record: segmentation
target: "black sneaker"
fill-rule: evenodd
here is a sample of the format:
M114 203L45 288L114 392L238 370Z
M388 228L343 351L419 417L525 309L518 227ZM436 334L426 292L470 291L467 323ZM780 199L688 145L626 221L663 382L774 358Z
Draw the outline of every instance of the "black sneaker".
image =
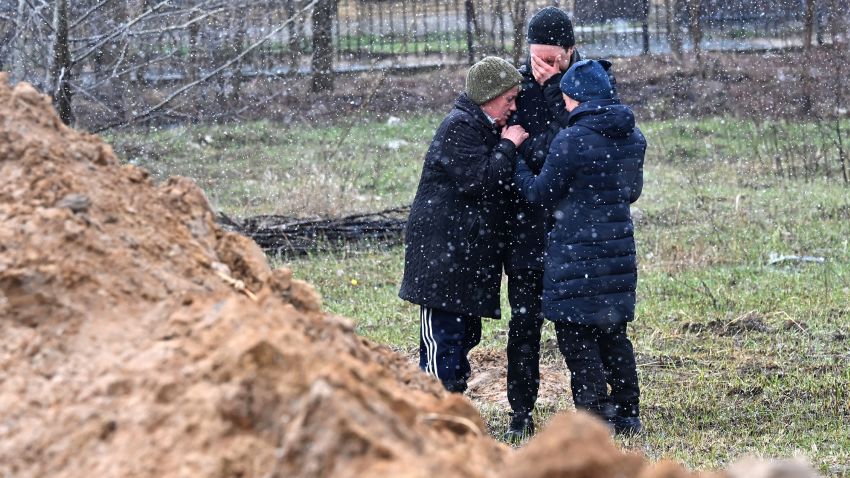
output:
M626 435L626 436L639 434L643 430L642 423L639 417L630 417L616 416L610 419L610 422L614 429L614 433L618 435Z
M532 418L530 414L516 414L512 413L512 418L508 429L503 436L503 440L506 442L516 444L534 435L535 431L535 426Z

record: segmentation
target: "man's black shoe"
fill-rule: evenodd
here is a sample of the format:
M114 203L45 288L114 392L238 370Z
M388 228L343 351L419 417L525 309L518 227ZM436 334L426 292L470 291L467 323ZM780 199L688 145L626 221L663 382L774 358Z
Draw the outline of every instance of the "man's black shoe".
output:
M610 419L610 422L614 429L614 433L618 435L634 435L640 433L643 429L641 421L639 417L628 417L616 416Z
M535 431L535 426L532 418L530 414L512 414L512 418L508 429L503 436L503 440L506 442L515 444L534 435Z

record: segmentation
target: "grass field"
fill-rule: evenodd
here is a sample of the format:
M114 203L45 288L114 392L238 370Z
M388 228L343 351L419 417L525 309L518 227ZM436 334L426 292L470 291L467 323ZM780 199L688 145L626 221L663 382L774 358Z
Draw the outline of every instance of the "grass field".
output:
M638 358L646 433L620 443L654 458L672 457L694 468L718 468L744 455L781 456L805 455L827 476L850 476L850 201L850 188L842 182L838 156L831 150L829 134L816 135L817 125L783 124L775 139L766 138L763 125L720 119L643 124L651 146L647 160L644 194L635 206L640 269L637 317L631 332ZM150 134L126 133L108 138L122 157L151 169L157 178L179 173L193 177L204 187L216 207L236 216L269 212L299 215L365 211L410 203L415 190L423 154L439 117L425 115L399 121L364 123L360 119L323 127L283 126L267 123L174 129ZM395 297L402 270L402 247L319 255L285 261L296 276L314 283L323 296L326 310L355 319L359 333L411 355L418 345L418 310ZM482 348L503 349L507 321L486 321ZM482 405L482 412L497 437L504 429L508 410ZM800 141L777 142L778 138L806 138L817 163L796 156ZM771 257L785 255L822 257L822 263L789 259L770 264ZM775 156L782 153L799 168L776 167ZM556 410L537 410L542 423ZM569 392L564 390L564 406L569 406ZM544 339L553 336L547 326Z

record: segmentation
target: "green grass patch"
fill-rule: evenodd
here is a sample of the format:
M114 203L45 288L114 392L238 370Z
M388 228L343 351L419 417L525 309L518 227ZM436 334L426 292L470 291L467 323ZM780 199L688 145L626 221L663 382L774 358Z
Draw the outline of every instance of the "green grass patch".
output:
M108 137L118 154L129 162L148 168L158 180L174 175L188 176L196 180L205 191L216 208L237 216L268 213L305 216L312 214L338 214L373 210L407 204L411 201L422 159L423 149L428 143L435 127L435 117L419 116L396 123L380 122L363 123L359 121L324 127L304 125L288 126L267 122L175 128L152 132L125 133Z
M772 120L758 121L721 117L697 120L681 119L641 123L641 127L649 140L649 157L669 163L708 166L714 163L734 164L739 173L739 182L757 186L767 177L790 178L808 180L819 178L842 178L850 169L850 159L848 153L848 138L850 134L850 120L822 120L801 122L784 120Z

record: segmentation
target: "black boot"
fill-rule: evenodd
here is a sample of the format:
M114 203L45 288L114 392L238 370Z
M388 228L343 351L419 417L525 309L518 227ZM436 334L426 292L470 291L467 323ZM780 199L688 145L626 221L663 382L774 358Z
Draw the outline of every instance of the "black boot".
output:
M507 431L503 436L503 440L506 442L516 444L534 435L535 431L535 427L531 413L511 413L512 417L511 422Z
M614 430L615 434L620 435L634 435L640 433L643 429L641 421L639 417L640 411L637 401L628 401L630 402L617 404L615 415L609 421Z
M615 434L629 436L638 434L643 430L641 419L636 416L620 416L618 415L611 418L609 422L613 428Z

